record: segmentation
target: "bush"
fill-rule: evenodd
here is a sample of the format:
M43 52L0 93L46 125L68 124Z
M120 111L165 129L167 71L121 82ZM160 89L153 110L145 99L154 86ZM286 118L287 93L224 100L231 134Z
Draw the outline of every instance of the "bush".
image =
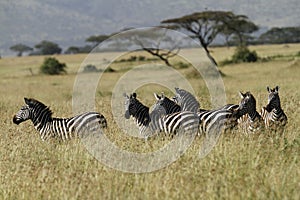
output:
M242 47L238 47L235 52L233 56L232 57L232 61L233 63L248 62L256 62L258 59L257 53L254 51L250 51L247 47L243 46Z
M87 64L89 65L84 66L83 72L98 72L98 69L96 68L97 67L91 64Z
M179 61L176 65L176 68L180 69L184 69L189 67L191 65L189 63L185 63L180 61L180 63Z
M63 74L61 73L66 73L65 68L66 68L66 64L64 63L60 63L57 59L52 57L48 57L47 59L46 57L43 63L40 68L40 71L45 74L54 75Z
M104 71L105 73L110 72L115 72L115 70L110 67L107 67Z

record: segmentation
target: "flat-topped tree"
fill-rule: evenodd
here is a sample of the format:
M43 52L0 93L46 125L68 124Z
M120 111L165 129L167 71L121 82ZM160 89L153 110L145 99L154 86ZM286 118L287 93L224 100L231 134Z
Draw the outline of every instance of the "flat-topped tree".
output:
M243 15L234 15L234 14L230 12L225 16L221 19L223 24L219 27L220 31L219 29L220 34L224 36L227 43L228 44L230 39L238 38L237 45L239 46L243 46L247 45L247 40L251 39L252 38L250 34L258 30L260 28L258 26L249 20L247 16Z
M34 49L26 45L20 43L15 45L14 45L10 47L10 51L11 50L19 53L16 55L20 57L22 56L24 52L31 51Z
M239 15L235 15L234 13L226 11L206 11L202 12L198 12L178 18L168 19L161 22L163 24L167 24L178 25L179 29L183 29L193 34L190 36L198 39L200 43L203 47L206 52L209 59L217 66L217 63L210 53L208 47L214 40L218 35L223 35L229 37L235 34L241 36L243 32L249 33L248 26L247 26L241 30L237 29L241 26L249 22L246 16Z
M93 35L89 37L84 41L91 43L92 43L92 48L94 48L100 44L100 43L104 41L110 37L109 35Z

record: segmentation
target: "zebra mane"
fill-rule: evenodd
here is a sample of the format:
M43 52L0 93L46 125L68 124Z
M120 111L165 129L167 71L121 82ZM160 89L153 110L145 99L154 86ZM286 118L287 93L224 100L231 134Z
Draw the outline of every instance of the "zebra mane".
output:
M31 98L27 99L29 98L24 98L25 102L30 108L34 108L44 112L47 116L52 118L52 115L53 113L48 106L47 106L41 102L35 99Z

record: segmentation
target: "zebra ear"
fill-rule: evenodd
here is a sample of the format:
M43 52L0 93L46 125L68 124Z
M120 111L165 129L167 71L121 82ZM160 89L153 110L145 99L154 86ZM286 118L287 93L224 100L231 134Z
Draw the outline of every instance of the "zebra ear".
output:
M27 105L30 105L31 103L30 99L29 99L25 97L24 96L24 100Z
M163 99L165 97L163 92L161 92L161 98Z
M241 98L242 99L246 96L240 91L239 90L239 94Z
M270 94L271 90L269 86L268 87L267 85L267 90Z
M134 92L132 95L133 98L136 98L137 96L136 92L135 94Z
M129 98L129 96L125 93L123 93L123 97L127 98L128 100Z
M155 96L156 100L160 100L161 98L161 96L157 95L159 94L154 93L154 98Z
M279 86L276 86L275 88L275 92L278 92L279 88Z

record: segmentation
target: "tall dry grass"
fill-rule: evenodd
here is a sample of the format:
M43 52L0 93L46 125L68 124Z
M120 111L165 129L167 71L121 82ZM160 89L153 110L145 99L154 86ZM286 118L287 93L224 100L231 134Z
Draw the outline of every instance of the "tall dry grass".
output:
M0 199L299 199L300 179L299 156L300 148L299 129L300 119L300 104L299 79L300 65L298 61L280 60L258 63L230 65L220 68L227 75L223 78L228 103L239 103L237 92L250 90L258 101L257 110L267 103L266 85L272 86L279 85L282 105L289 119L284 135L280 136L275 134L263 133L253 136L245 136L237 132L230 134L222 135L218 143L210 154L203 159L198 158L203 139L197 137L185 154L175 162L160 170L151 173L135 174L121 172L110 168L99 162L89 154L79 139L62 143L53 141L45 142L41 141L31 122L26 122L18 126L12 123L12 117L23 104L23 97L33 97L40 100L51 107L55 116L63 117L72 116L72 90L77 70L86 55L74 55L70 56L58 56L59 60L68 64L69 75L57 76L46 76L38 74L38 67L43 61L43 57L4 58L0 59L0 107L1 113L0 128ZM96 108L107 117L110 126L106 132L109 139L121 148L131 151L142 152L152 151L168 143L170 139L148 141L152 145L146 145L143 140L131 137L121 132L113 121L110 98L114 85L123 72L104 74L96 94ZM210 104L209 94L204 82L196 77L190 77L189 80L194 88L202 107L209 108ZM147 86L138 90L138 94L145 104L150 105L154 102L152 93L163 88ZM278 45L253 47L260 54L267 56L283 53L286 47ZM214 48L213 53L218 60L229 57L233 51L222 48ZM289 54L299 50L299 45L292 45L288 48ZM186 75L191 74L190 69L179 69L178 71ZM30 76L27 68L31 68L36 75ZM172 93L166 91L167 96Z

